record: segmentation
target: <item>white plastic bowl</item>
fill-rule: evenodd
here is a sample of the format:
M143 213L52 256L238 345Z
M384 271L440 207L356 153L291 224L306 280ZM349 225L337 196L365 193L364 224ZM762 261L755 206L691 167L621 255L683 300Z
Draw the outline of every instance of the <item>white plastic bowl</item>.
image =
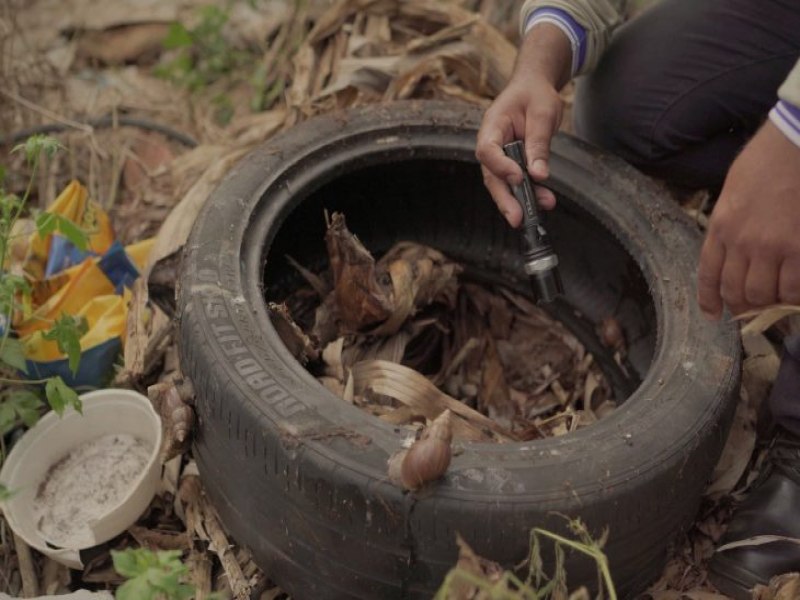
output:
M162 440L161 423L148 398L134 391L122 389L105 389L82 394L83 416L70 408L60 417L51 410L14 445L0 471L0 482L15 493L1 505L7 521L13 531L32 547L70 568L82 569L79 551L108 541L132 525L146 509L155 494L161 475L159 453ZM51 467L83 443L110 434L131 434L153 447L143 470L132 483L125 497L88 525L94 541L67 548L52 548L40 533L32 510L38 487Z

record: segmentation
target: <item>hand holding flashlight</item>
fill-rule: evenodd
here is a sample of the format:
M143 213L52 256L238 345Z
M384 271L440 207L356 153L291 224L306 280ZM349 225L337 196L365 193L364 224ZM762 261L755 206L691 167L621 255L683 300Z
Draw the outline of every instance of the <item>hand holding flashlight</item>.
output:
M504 153L516 162L522 169L523 179L520 185L510 186L513 194L521 206L523 217L521 232L525 241L524 262L525 271L530 277L533 290L537 302L549 303L564 292L558 269L558 258L549 243L547 234L540 221L532 183L527 170L523 141L516 140L503 146Z

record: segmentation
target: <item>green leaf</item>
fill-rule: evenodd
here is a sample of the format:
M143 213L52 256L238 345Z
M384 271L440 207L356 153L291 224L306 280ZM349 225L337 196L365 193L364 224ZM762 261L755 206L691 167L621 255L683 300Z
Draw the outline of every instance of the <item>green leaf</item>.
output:
M75 317L63 314L47 332L43 332L43 339L50 341L56 341L59 350L67 356L70 370L74 376L78 370L81 356L80 339L88 330L88 323L84 317Z
M75 391L68 387L60 376L56 376L48 379L45 386L45 395L50 406L59 416L63 415L64 411L68 406L72 406L80 413L82 413L82 405L80 399Z
M115 570L129 580L117 590L117 600L138 600L152 598L162 598L172 600L187 600L194 595L194 589L189 585L181 583L180 579L188 574L188 567L181 562L181 551L163 551L155 552L142 548L111 552Z
M48 235L56 231L60 233L78 249L84 251L88 248L89 234L75 223L71 220L57 213L41 212L36 217L35 221L39 237L43 239Z
M0 278L0 315L6 319L0 319L0 325L5 326L5 322L11 320L8 316L16 309L26 304L30 298L31 290L30 284L21 276L4 273ZM16 300L20 299L21 303Z
M116 591L115 596L116 600L153 600L159 591L151 586L147 580L142 577L134 577L121 585Z
M36 215L35 221L39 237L43 239L48 235L56 231L57 227L56 215L54 213L42 212Z
M182 569L186 570L186 568L181 561L182 551L178 550L166 550L156 552L157 561L160 566L178 570Z
M114 569L121 575L128 578L136 577L146 572L149 565L146 559L146 554L141 553L143 549L128 549L124 551L118 551L112 550L111 552Z
M14 147L11 152L24 152L29 165L33 163L38 157L41 152L45 152L50 157L54 156L57 151L64 148L55 138L42 134L36 134L29 137L25 142Z
M12 405L7 401L0 403L0 435L4 435L13 429L16 422L16 413Z
M32 427L38 421L43 403L39 395L31 389L17 389L10 392L7 402L12 406L17 415L27 427Z
M13 368L27 374L27 368L24 353L24 346L20 340L14 338L6 337L4 341L0 341L0 361Z
M13 496L15 492L6 487L4 484L0 483L0 502L3 502L9 499Z
M191 46L193 42L191 35L184 25L178 22L176 22L171 24L167 34L162 43L165 49L176 49Z

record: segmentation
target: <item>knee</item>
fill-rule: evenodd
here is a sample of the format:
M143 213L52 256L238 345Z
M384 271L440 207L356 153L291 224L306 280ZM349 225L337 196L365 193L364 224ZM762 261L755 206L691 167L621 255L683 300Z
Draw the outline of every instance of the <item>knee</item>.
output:
M656 111L657 106L649 79L652 75L638 64L637 59L624 52L618 52L612 47L593 73L577 80L573 116L573 127L578 136L637 165L644 165L657 159L661 153L653 137L654 124L658 118Z

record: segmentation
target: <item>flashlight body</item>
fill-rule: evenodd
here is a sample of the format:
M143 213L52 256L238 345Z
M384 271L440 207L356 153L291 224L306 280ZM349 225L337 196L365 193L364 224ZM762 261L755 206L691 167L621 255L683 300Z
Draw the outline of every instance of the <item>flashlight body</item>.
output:
M558 269L558 259L549 242L547 234L540 219L532 182L528 173L523 142L518 140L503 146L504 152L521 167L523 175L522 184L510 186L513 194L521 207L523 216L521 231L525 244L524 259L524 269L530 277L536 299L544 303L551 302L564 292Z

